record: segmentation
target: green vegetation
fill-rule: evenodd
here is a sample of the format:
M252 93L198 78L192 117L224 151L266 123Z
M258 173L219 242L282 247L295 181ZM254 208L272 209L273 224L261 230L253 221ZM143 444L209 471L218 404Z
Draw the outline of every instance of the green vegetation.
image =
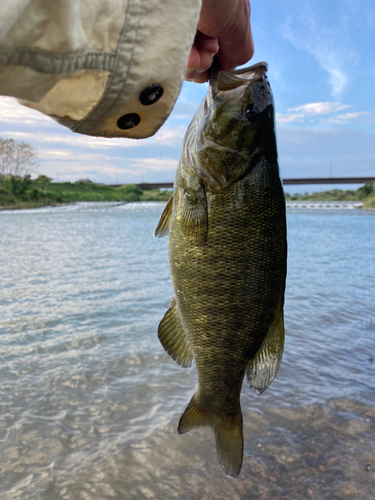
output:
M172 193L168 190L162 191L158 189L143 190L134 184L125 185L118 187L113 187L105 185L95 184L89 181L81 181L73 183L68 182L58 183L51 183L51 179L44 175L40 175L36 180L31 180L29 175L22 178L14 176L0 177L0 208L29 208L38 207L46 205L54 205L82 201L116 201L123 202L146 201L167 201Z
M173 191L167 190L160 191L160 189L145 189L144 188L143 193L140 197L140 201L168 201Z
M288 201L363 201L363 208L368 209L375 209L375 181L370 181L355 191L353 190L343 190L335 189L326 191L302 194L298 193L291 195L289 193L285 193L285 199Z
M375 210L375 181L370 181L356 191L358 198L364 202L364 208L368 209L372 209Z
M168 201L172 191L156 189L142 189L133 184L129 184L116 187L105 185L95 184L88 180L75 182L51 183L52 179L42 174L36 180L31 180L29 174L23 177L13 176L0 176L0 209L8 208L29 208L83 201L116 201L123 202L146 201ZM336 189L320 192L291 195L285 192L286 201L362 201L365 209L375 209L375 181L371 181L356 190L342 190Z
M285 199L288 201L358 201L358 198L356 198L356 192L352 190L347 190L345 191L337 189L330 190L321 192L315 192L311 194L307 193L304 194L296 193L293 195L288 194L290 193L285 193Z

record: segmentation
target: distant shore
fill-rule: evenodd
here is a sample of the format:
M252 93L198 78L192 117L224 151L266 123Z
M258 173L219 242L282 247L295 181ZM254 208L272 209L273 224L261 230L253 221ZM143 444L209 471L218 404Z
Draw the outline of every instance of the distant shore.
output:
M355 207L355 208L367 210L375 210L375 181L370 181L356 190L345 190L335 189L319 192L315 192L311 194L307 193L303 194L297 193L291 195L285 191L285 198L287 202L299 201L300 202L318 202L322 203L327 202L361 202L364 204L360 207Z
M125 202L148 201L167 201L171 195L171 191L167 190L153 189L142 189L133 184L128 184L116 187L84 181L72 183L68 182L59 183L55 182L52 183L48 177L44 176L40 176L35 181L28 178L8 178L0 180L0 210L11 210L37 208L45 206L57 206L77 202L89 202L112 201Z
M74 183L66 182L58 183L41 174L36 180L32 180L28 177L24 178L13 177L0 179L0 210L13 210L39 208L46 206L59 206L77 202L109 202L113 201L124 202L151 201L168 201L171 195L171 190L166 190L141 188L133 184L126 184L114 187L102 184L96 184L88 180L78 181ZM314 201L319 202L340 201L355 202L362 201L364 210L375 210L375 181L370 181L355 191L351 190L342 190L336 189L319 192L289 195L286 191L285 196L286 201Z

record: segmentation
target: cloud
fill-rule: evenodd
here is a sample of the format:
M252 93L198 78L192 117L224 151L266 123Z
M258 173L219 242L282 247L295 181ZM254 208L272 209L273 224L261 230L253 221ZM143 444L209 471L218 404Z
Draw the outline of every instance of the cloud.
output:
M329 75L329 80L331 87L331 91L332 95L337 97L341 95L348 83L348 78L344 70L341 66L340 59L335 53L329 51L326 53L316 53L315 57L317 61L323 69L327 71Z
M186 131L186 127L181 126L174 128L169 128L165 126L160 129L156 135L144 141L150 143L155 143L159 145L168 146L182 146L182 141L185 135ZM142 140L137 142L143 142Z
M328 176L331 169L332 176L361 176L370 175L374 173L375 145L375 134L353 129L338 128L327 130L312 130L308 128L279 126L277 130L279 159L283 177L313 177Z
M187 119L191 120L197 110L199 106L199 103L193 102L183 102L177 101L177 102L170 116L170 119L174 119L179 120Z
M316 115L327 114L339 111L350 107L350 105L339 103L341 102L318 102L316 103L311 103L288 109L288 111L300 112L305 115L309 114L310 115Z
M282 178L295 177L304 177L337 176L353 176L372 175L375 158L375 134L341 128L326 130L313 130L299 126L290 127L278 125L278 146ZM156 147L152 156L148 158L139 158L135 155L141 150L127 150L133 155L121 158L117 150L112 159L107 150L96 151L94 157L88 153L79 151L75 159L73 154L69 159L58 154L41 162L40 172L56 179L73 181L82 178L89 178L96 182L103 182L111 184L120 183L138 183L143 181L154 182L168 181L172 183L178 164L178 151L163 150L162 155ZM47 153L55 150L46 147Z
M290 113L284 114L277 114L276 117L278 122L283 123L302 122L306 116L315 116L329 114L337 112L352 107L349 105L338 102L318 102L314 103L310 103L295 107L286 109Z
M61 152L62 147L72 148L72 153L75 157L77 148L104 149L110 150L116 148L146 148L153 145L172 147L181 147L186 130L184 126L173 127L164 126L151 138L140 140L121 138L109 138L89 136L74 133L51 118L35 110L22 105L14 98L0 96L0 124L4 124L1 136L27 141L37 145L38 149L47 144L51 146L58 145ZM184 103L182 107L182 113L192 111L193 103ZM60 152L54 155L64 154Z
M335 116L337 117L332 117L329 121L330 123L345 124L349 124L352 120L365 115L367 115L371 112L365 111L361 112L347 113L340 115Z
M303 120L305 115L301 114L282 114L276 113L276 121L279 123L283 123L302 122Z
M20 131L11 131L3 132L2 135L11 137L15 139L32 141L34 143L47 144L45 143L63 145L74 148L78 147L85 148L105 149L122 148L143 148L149 145L155 144L165 146L179 146L185 134L186 128L182 127L172 128L165 127L154 136L148 139L141 140L137 140L122 138L108 138L87 136L74 133L64 129L57 133L30 132Z
M141 141L119 138L109 138L95 137L76 134L65 129L58 133L53 134L49 133L35 132L11 131L3 133L3 135L7 135L13 138L22 140L23 139L38 143L47 144L45 143L65 145L71 147L82 147L89 148L106 149L114 147L114 146L124 148L142 146Z
M84 174L99 175L103 174L103 165L99 164L98 165L92 164L81 165L80 163L76 165L69 165L68 169L64 172L63 176L68 178L71 177L75 179L78 178L82 178ZM120 170L117 166L105 165L105 175L114 177L120 172L127 172L127 170Z
M335 50L329 47L329 43L323 41L323 37L317 33L314 35L313 23L308 31L302 34L295 32L290 26L286 25L282 28L281 33L282 37L287 40L298 49L304 50L312 55L322 69L328 73L331 92L334 97L340 97L348 82L348 78L344 69L345 67L341 60L341 55L337 54Z
M178 160L171 159L165 158L134 158L132 159L128 159L127 162L131 167L139 170L144 169L152 171L161 172L171 171L174 172L177 170L178 164Z
M91 158L84 159L82 156L75 158L68 158L54 156L42 158L38 174L42 173L60 181L64 180L73 182L78 179L83 178L89 178L95 182L116 183L119 179L123 182L140 182L140 176L142 172L130 167L129 162L125 159L118 159L101 157L98 154Z
M21 123L25 125L40 126L56 126L57 124L53 119L35 110L22 105L14 98L1 96L0 101L0 123L10 123L18 125Z
M186 130L186 126L180 126L176 127L165 125L152 137L142 140L134 140L122 138L107 138L87 136L74 133L61 125L37 112L23 107L12 98L5 98L2 103L2 110L7 121L0 119L1 130L0 136L26 142L37 148L40 166L39 171L55 179L66 180L76 180L83 177L88 177L98 182L114 183L119 182L139 182L144 180L146 173L148 182L155 182L161 179L173 180L174 174L176 170L183 140Z
M58 149L38 148L38 158L43 161L48 160L68 162L90 162L98 160L108 161L123 160L123 158L109 155L106 151L103 155L103 153L87 152L73 152L68 149Z
M128 171L124 171L114 166L108 166L104 169L102 165L87 165L83 166L75 165L70 166L62 171L58 165L51 165L51 168L47 169L44 173L52 177L54 181L63 182L63 181L74 182L80 179L84 178L92 180L94 182L102 182L108 184L114 184L120 182L128 183L135 182L139 182L139 179L132 179L125 177Z
M172 183L179 161L175 159L155 157L156 158L127 158L123 159L119 162L112 162L99 158L95 158L90 162L70 161L63 164L51 161L47 162L43 172L55 179L73 181L82 178L89 178L95 182L103 182L111 184L118 183L136 183L143 182L147 179L148 182L168 181Z
M11 97L0 97L0 123L11 124L16 127L1 134L6 135L16 138L40 142L59 143L74 147L80 147L111 148L114 146L123 148L136 147L141 147L146 144L155 143L161 145L171 146L179 145L184 136L187 128L182 126L172 128L165 125L155 136L142 140L138 140L122 138L111 138L97 137L75 134L49 117L35 110L22 105L15 99ZM193 107L197 108L197 105L192 103L182 103L176 107L180 109L178 117L192 117ZM56 132L51 133L27 131L30 126L35 127L45 127L54 128ZM21 126L24 130L19 130Z
M299 50L303 50L313 57L321 69L327 73L331 94L334 98L339 98L347 86L351 78L349 70L355 67L359 59L357 51L355 50L350 26L346 21L346 15L333 19L327 13L326 2L307 1L295 6L297 14L290 15L279 31L281 36ZM345 5L339 6L339 12L345 11Z

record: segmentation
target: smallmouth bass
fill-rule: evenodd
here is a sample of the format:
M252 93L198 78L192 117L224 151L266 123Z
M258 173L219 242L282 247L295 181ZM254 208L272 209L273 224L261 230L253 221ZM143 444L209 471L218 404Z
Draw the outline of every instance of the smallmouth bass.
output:
M166 352L181 366L190 367L195 359L198 377L197 389L179 422L178 432L183 433L200 426L211 426L215 433L218 459L224 473L231 477L237 477L241 469L243 457L243 421L240 403L240 395L245 372L251 388L260 394L272 383L280 364L284 345L283 311L287 257L285 203L278 167L272 92L266 75L267 63L259 63L248 68L211 75L209 91L187 130L172 196L165 208L155 232L155 238L169 234L169 261L175 296L158 329L158 337Z

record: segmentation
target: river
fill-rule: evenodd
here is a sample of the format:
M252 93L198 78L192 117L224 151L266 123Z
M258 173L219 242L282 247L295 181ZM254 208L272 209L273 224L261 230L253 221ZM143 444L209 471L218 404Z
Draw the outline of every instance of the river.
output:
M224 476L217 462L213 432L205 427L180 436L176 429L180 416L192 396L196 382L195 367L185 371L170 359L157 340L157 327L173 295L167 260L167 239L155 240L152 235L164 203L80 203L61 207L0 213L0 500L36 500L177 499L185 500L370 499L375 489L375 213L357 209L288 208L289 251L285 317L287 335L283 362L274 383L261 397L254 394L244 382L241 401L244 419L245 452L242 472L236 480Z

